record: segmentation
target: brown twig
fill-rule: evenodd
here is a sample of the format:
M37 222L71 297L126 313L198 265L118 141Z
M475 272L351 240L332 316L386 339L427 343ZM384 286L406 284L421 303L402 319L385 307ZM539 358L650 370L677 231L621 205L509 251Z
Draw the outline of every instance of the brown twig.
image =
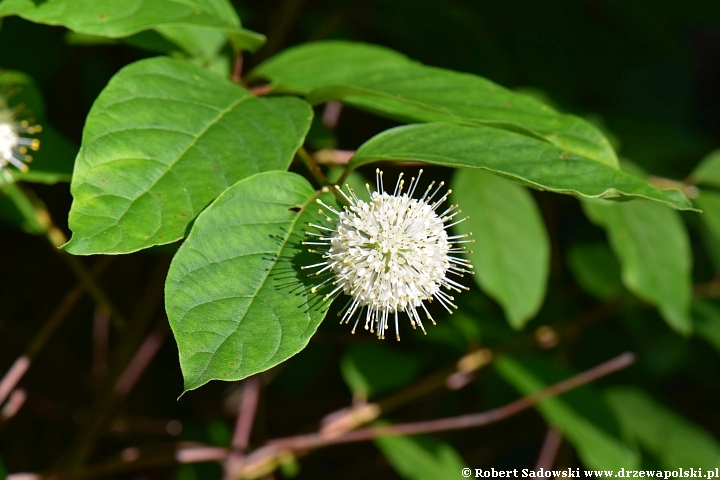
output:
M242 78L243 64L243 56L241 51L236 53L234 62L233 66L232 77L231 76L232 81L240 85L245 85Z
M551 427L548 430L539 454L537 462L535 467L535 471L552 469L562 440L562 433L556 429Z
M324 125L329 129L333 130L337 127L342 109L343 105L339 102L331 101L326 103L323 113L322 120Z
M233 449L240 452L244 451L248 446L258 404L260 393L260 382L258 376L254 376L247 379L243 382L242 396L239 408L232 444Z
M313 177L317 181L321 187L329 184L329 182L320 168L313 157L301 146L297 153L298 156L306 166Z
M96 440L111 417L114 408L120 399L117 394L116 386L118 381L123 375L145 338L148 325L155 316L156 311L161 302L165 276L167 271L167 263L165 258L157 264L148 284L138 302L128 327L123 333L111 356L111 362L113 374L108 377L102 390L98 393L90 413L90 419L81 431L68 457L70 463L74 468L78 469L87 461L94 448ZM164 317L161 322L166 323Z
M164 342L169 330L167 322L163 319L158 324L154 331L148 335L115 384L115 393L118 398L124 398L132 389L157 353Z
M88 282L93 282L107 267L111 261L111 257L103 257L96 264L84 282L74 287L65 297L62 302L55 310L27 348L23 355L17 359L0 381L0 404L2 404L27 371L35 357L43 348L54 334L82 296L86 292Z
M413 435L477 427L499 422L530 408L543 400L565 393L627 367L634 362L635 356L630 352L626 352L595 367L527 396L495 409L479 413L419 422L397 424L385 427L375 427L356 430L337 437L326 438L319 433L271 440L245 457L242 471L238 473L238 478L259 472L258 476L266 475L285 459L292 456L292 451L301 452L330 445L364 441L384 436L401 435ZM139 450L131 462L122 459L90 467L78 472L54 472L43 476L35 474L32 478L54 478L60 480L67 478L96 478L115 473L153 466L166 465L174 463L191 463L213 461L221 462L227 460L233 450L224 448L199 445L178 444L173 457L166 456L145 458ZM15 480L14 476L9 476L10 480Z
M635 355L630 352L626 352L595 367L546 388L534 394L524 397L499 408L479 413L419 422L414 422L383 427L371 427L352 431L340 437L327 439L317 434L302 435L268 441L267 445L282 449L297 450L305 450L333 444L355 442L369 440L382 436L403 435L413 435L478 427L503 420L535 405L545 399L562 394L603 377L628 367L635 361Z
M243 452L248 446L258 404L260 392L260 382L258 376L254 376L247 379L243 382L242 393L242 397L239 406L237 419L232 442L232 451L228 457L225 466L225 478L229 480L240 478L239 473L242 469L244 462Z
M99 384L106 376L108 372L108 358L110 334L110 320L107 312L100 308L96 308L94 314L92 332L92 370L93 380Z

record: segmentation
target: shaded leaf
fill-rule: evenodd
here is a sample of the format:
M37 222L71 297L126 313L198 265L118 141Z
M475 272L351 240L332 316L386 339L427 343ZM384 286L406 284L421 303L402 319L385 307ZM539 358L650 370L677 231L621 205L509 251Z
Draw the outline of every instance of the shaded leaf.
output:
M690 422L669 408L662 405L644 391L636 387L613 387L605 391L605 397L626 429L636 438L642 449L646 451L658 461L662 468L669 469L686 468L701 468L713 471L720 463L720 444L709 432Z
M399 436L387 436L375 439L374 442L397 473L403 478L409 480L445 480L453 478L461 478L460 473L467 465L459 454L450 444L435 440L430 437L418 436L411 437ZM386 425L379 423L375 425Z
M226 190L198 217L188 237L174 258L169 271L165 290L166 310L178 347L186 391L197 388L211 380L238 380L273 367L304 348L322 320L329 304L310 292L306 274L300 272L299 265L310 264L312 259L302 258L306 251L301 244L308 221L317 221L318 214L304 209L316 197L312 186L300 176L285 172L264 172L241 181Z
M96 101L88 117L71 187L74 200L68 220L73 236L65 248L73 254L125 253L172 242L184 237L187 226L202 209L230 185L256 172L286 169L307 132L312 115L309 105L299 99L290 97L258 98L226 79L186 62L161 57L141 61L124 68L112 80Z
M618 296L623 291L620 266L616 258L608 246L603 243L572 245L569 249L567 255L567 262L578 284L586 291L601 300L609 300Z
M509 322L514 328L519 329L538 312L544 298L549 270L550 244L541 214L533 198L526 189L506 179L477 170L464 169L456 172L452 184L452 201L469 214L469 218L455 227L461 233L472 232L475 243L468 249L472 251L468 256L476 270L474 278L480 287L501 305Z
M402 352L398 352L381 344L375 343L352 345L345 353L341 359L340 366L343 377L350 388L354 396L366 399L373 396L404 386L416 377L421 365L420 359Z
M719 243L720 241L720 193L702 189L694 200L696 206L702 210L701 218Z
M720 353L720 306L709 301L703 300L697 300L693 302L692 308L695 333L709 343Z
M692 181L699 184L720 187L720 150L716 150L705 157L696 167L690 176Z
M382 47L360 43L341 41L326 41L306 44L286 50L263 63L252 72L252 76L270 79L277 90L306 94L312 103L340 100L350 105L403 121L418 122L445 121L449 122L490 124L502 128L518 129L529 135L537 135L554 144L617 169L617 157L607 139L593 125L578 117L562 114L529 96L510 91L484 78L474 75L421 65L394 51Z
M692 259L687 231L678 213L660 204L639 200L625 203L599 202L583 202L583 209L591 220L606 230L610 244L621 265L623 283L634 294L658 307L667 324L680 333L687 335L692 332L692 323L689 313L692 283L691 276Z
M542 401L536 407L549 424L563 432L564 436L575 448L579 458L587 469L612 469L617 471L621 468L632 469L638 467L640 462L639 455L625 443L620 427L613 413L593 386L583 386L559 397L550 398ZM562 370L540 357L514 357L503 355L495 360L494 365L497 372L509 383L524 395L529 395L572 375L572 372Z
M372 138L360 147L350 162L352 168L380 160L403 161L420 161L444 166L477 168L484 169L535 188L593 198L611 198L634 197L651 199L681 209L691 209L689 200L677 191L661 191L643 181L621 171L559 149L545 142L513 132L488 127L438 123L397 127L386 131Z

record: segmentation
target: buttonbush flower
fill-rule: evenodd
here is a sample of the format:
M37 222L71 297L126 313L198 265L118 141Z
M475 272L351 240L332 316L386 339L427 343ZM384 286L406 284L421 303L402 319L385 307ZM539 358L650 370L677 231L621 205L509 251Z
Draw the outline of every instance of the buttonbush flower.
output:
M327 301L341 292L351 297L341 314L340 323L348 323L354 318L353 334L364 312L365 328L383 339L388 328L388 322L394 320L396 337L399 341L398 315L401 311L408 316L413 327L419 326L425 332L421 315L435 323L424 302L435 300L451 313L455 306L450 292L468 289L447 276L453 274L461 277L466 273L472 273L472 266L469 261L455 256L467 252L459 244L472 242L464 235L449 236L447 229L467 219L453 220L460 212L457 205L450 205L441 213L436 212L451 194L450 190L434 200L443 187L443 181L436 187L433 181L419 199L412 198L418 185L422 170L417 179L412 178L407 192L403 192L405 182L401 173L392 195L384 191L382 172L378 169L376 173L376 191L370 193L370 186L366 185L372 199L368 202L360 200L347 184L347 194L339 186L335 187L348 204L340 211L318 200L325 209L319 212L326 216L327 225L309 224L320 232L307 232L316 239L303 243L320 246L319 250L309 251L322 254L323 261L303 268L320 269L311 275L327 278L313 288L313 293L322 288L332 286L332 290L324 296Z
M32 125L27 121L16 121L13 110L3 107L3 102L0 98L0 172L4 180L11 180L7 171L8 165L11 165L23 172L27 172L28 168L27 163L31 162L32 158L28 153L29 150L37 151L40 145L39 140L25 136L37 134L43 129L38 125Z

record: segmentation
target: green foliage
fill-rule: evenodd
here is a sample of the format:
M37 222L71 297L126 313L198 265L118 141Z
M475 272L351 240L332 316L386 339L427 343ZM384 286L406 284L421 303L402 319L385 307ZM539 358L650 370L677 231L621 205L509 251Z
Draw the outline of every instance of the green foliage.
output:
M690 204L686 197L676 191L661 191L630 175L597 162L569 153L540 140L513 132L488 127L459 125L448 123L430 123L393 128L380 134L368 141L359 148L350 165L356 167L381 160L396 161L418 161L451 167L481 168L535 188L592 198L613 198L634 197L652 200L680 209L690 209Z
M4 0L0 5L0 16L19 15L31 21L53 25L61 25L79 33L115 38L128 36L135 33L154 28L183 27L209 27L230 33L233 42L237 47L255 50L261 46L264 40L262 36L241 28L239 19L227 0L188 0L181 2L170 0L112 0L104 2L98 2L94 0L47 0L42 2L33 0Z
M693 303L693 309L694 332L705 340L720 352L720 307L714 303L707 301L698 300Z
M312 43L291 49L260 65L252 74L271 80L275 89L305 94L312 103L340 100L350 105L405 121L428 122L439 121L491 125L539 136L561 148L589 157L617 169L617 158L607 139L592 125L577 117L562 114L528 96L509 91L481 77L422 65L388 49L357 43L335 41Z
M711 471L720 464L720 443L710 433L680 416L669 408L662 405L641 389L634 387L613 387L605 392L605 397L616 413L624 428L635 438L642 449L657 460L663 469L700 468Z
M317 197L307 181L293 173L268 172L247 178L222 193L198 218L191 233L176 255L170 268L166 285L166 310L178 345L186 392L215 379L238 380L267 369L285 360L305 347L325 314L328 304L309 292L308 279L298 270L300 265L308 264L301 245L305 224L319 217L305 208Z
M633 293L657 306L669 326L686 336L692 332L692 322L689 312L691 293L691 268L692 264L688 234L677 212L658 204L645 201L635 201L624 203L596 202L584 202L583 207L589 218L595 223L605 228L612 248L619 260L622 267L622 277L624 285Z
M716 150L707 156L696 166L691 175L692 180L698 184L711 186L720 187L720 150Z
M616 297L622 292L623 288L621 281L621 272L619 264L609 247L603 243L573 245L569 250L567 256L567 262L578 284L585 290L601 300L610 300Z
M694 200L696 206L702 210L703 214L701 217L716 239L720 240L720 193L702 190Z
M340 363L340 368L344 379L356 398L366 399L397 388L408 383L416 377L421 365L420 359L393 350L383 345L373 344L356 344L347 350Z
M541 215L532 197L527 190L511 181L476 170L459 170L452 183L453 194L452 201L463 206L471 206L469 219L456 227L462 233L472 232L475 243L469 245L469 256L476 271L475 279L480 287L501 304L511 325L519 330L537 313L543 301L549 269L550 245Z
M43 126L40 149L26 174L1 164L11 183L0 185L0 219L33 235L62 238L66 225L73 234L61 253L103 312L117 298L127 303L117 310L129 316L125 329L111 332L110 344L140 343L156 310L127 279L144 275L147 261L171 261L164 289L165 311L174 335L186 394L214 380L237 381L263 372L261 420L268 419L268 432L306 429L306 411L321 418L351 389L356 404L392 393L391 407L405 422L485 410L547 387L624 349L633 349L641 359L622 381L643 385L600 390L590 385L537 404L538 415L527 415L497 437L480 435L477 447L449 434L447 443L424 437L382 437L373 441L399 476L413 480L457 478L469 459L497 465L523 457L518 451L539 442L548 425L561 431L572 451L562 450L556 463L596 469L711 468L720 462L715 410L708 413L707 431L645 393L683 386L689 411L698 392L715 399L720 368L720 309L717 300L720 230L720 151L712 152L693 169L689 167L713 142L680 126L681 112L653 112L675 118L667 122L631 116L654 97L645 87L662 83L663 68L621 95L601 113L576 113L595 104L578 100L609 87L600 55L586 55L598 69L586 72L563 57L573 46L535 17L522 24L513 8L507 23L517 29L503 37L543 31L537 51L486 51L493 33L475 9L495 9L486 3L377 0L360 3L372 13L381 7L385 15L358 15L356 2L340 0L343 8L323 17L326 6L306 13L255 2L242 20L263 24L266 18L280 18L271 43L255 57L241 54L258 50L266 38L243 27L231 0L0 0L1 32L14 43L0 45L0 57L12 70L0 70L0 107ZM303 267L334 260L302 242L328 242L333 230L322 226L313 238L306 235L349 201L334 185L348 183L361 202L372 202L366 183L380 163L389 194L401 169L413 176L420 164L430 164L414 197L419 197L430 182L449 182L462 214L443 220L457 234L473 233L467 254L477 274L451 277L471 292L449 292L458 309L428 301L427 338L400 312L409 344L379 343L361 328L369 312L362 311L356 337L335 320L349 302L333 264L316 277ZM5 356L20 354L16 339L30 338L49 300L68 293L46 292L48 284L69 285L53 278L57 252L20 268L14 258L34 258L33 244L11 244L3 264L11 288L0 291ZM425 65L391 48L344 40L303 42L309 38L347 38L373 29L334 29L340 18L373 17L383 42L423 56L436 42L445 66L477 72L518 88L512 91L476 74ZM541 7L548 17L565 19L585 35L578 17L596 16L634 24L659 7L644 1L638 8L620 2L556 7L551 2ZM202 413L201 439L185 433L181 439L229 446L234 435L221 413L205 413L222 389L209 387L188 395ZM100 285L87 283L86 261L66 255L117 255L143 251L115 261L120 275ZM104 373L72 365L82 387L100 387ZM272 461L287 477L299 474L299 462L289 453ZM156 389L177 394L181 378L164 369ZM321 113L328 101L345 105L337 127ZM607 37L589 31L587 41L620 56ZM230 383L225 408L235 414L242 389ZM119 362L98 391L114 392L115 373L133 369ZM78 308L85 316L61 334L77 341L77 325L86 325L90 304ZM290 418L286 405L307 394L300 418ZM178 478L211 478L199 467L179 469ZM52 279L33 290L26 288L35 269ZM46 387L61 391L71 384L64 371ZM562 45L560 60L553 62L544 43ZM16 306L17 292L43 308ZM615 66L621 84L638 73ZM82 131L80 150L65 138ZM64 316L81 294L56 309ZM99 421L87 429L117 433ZM529 188L541 191L542 215ZM472 45L459 32L479 31ZM22 313L21 328L4 317ZM284 39L298 45L275 54ZM679 29L653 22L652 31ZM646 305L658 308L670 331ZM569 74L583 79L581 84L564 83ZM527 63L504 71L519 56ZM26 386L37 410L32 380ZM122 285L105 296L105 284ZM271 411L280 403L284 410L276 419ZM330 429L317 435L326 440L336 432ZM324 296L337 289L337 304ZM133 416L134 397L123 414ZM430 365L438 371L418 378ZM538 345L549 352L529 354ZM521 85L528 78L540 87Z
M408 480L444 480L457 477L467 465L459 454L451 445L426 437L400 437L392 436L376 439L375 444L380 449L387 460L401 477Z
M184 237L187 226L204 207L232 184L257 172L287 168L309 127L312 111L303 101L292 98L256 98L247 91L216 75L186 62L164 58L155 58L135 63L118 73L97 100L87 120L82 148L79 154L71 187L74 199L69 221L74 236L64 248L74 254L125 253L172 242Z
M537 408L549 424L560 430L577 451L579 458L587 469L636 469L640 464L640 457L626 441L613 413L596 390L591 385L577 389L561 397L546 399L538 404ZM494 366L497 372L523 395L534 393L549 385L569 376L568 370L559 368L539 357L530 357L524 358L503 356L495 360Z

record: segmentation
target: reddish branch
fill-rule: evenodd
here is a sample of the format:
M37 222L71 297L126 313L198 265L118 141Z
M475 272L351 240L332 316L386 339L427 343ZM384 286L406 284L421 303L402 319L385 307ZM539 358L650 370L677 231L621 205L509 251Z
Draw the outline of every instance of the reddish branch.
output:
M331 445L369 440L384 436L421 434L478 427L501 421L530 408L545 399L562 394L628 367L636 360L634 354L627 352L586 371L501 407L484 412L428 421L399 424L385 427L374 427L355 430L333 438L326 438L320 433L283 438L268 441L265 446L244 457L242 471L236 472L236 478L243 478L244 474L262 472L260 476L267 474L294 451L300 452ZM171 465L175 463L194 463L212 461L225 462L234 450L200 445L179 444L173 455L158 457L145 457L139 449L131 460L120 458L120 460L87 468L79 472L56 472L44 476L31 474L35 479L52 478L59 480L66 478L93 478L130 470L135 470L149 466ZM18 480L23 477L9 475L8 480Z
M76 286L66 295L62 302L55 310L23 354L13 364L0 381L0 403L1 405L26 373L35 357L49 341L71 311L87 290L89 282L94 281L107 267L111 261L111 257L104 257L98 261L90 273L89 278Z
M552 469L562 440L562 433L554 428L549 428L544 441L535 467L535 471Z
M304 450L334 444L355 442L369 440L383 436L406 435L413 435L471 428L491 424L505 419L531 407L548 398L562 394L615 372L626 368L634 362L635 358L634 354L626 352L593 368L546 388L536 393L517 400L501 407L484 412L427 421L399 424L383 427L373 427L355 430L337 438L324 438L318 434L311 434L272 440L266 444L279 448L293 450Z

